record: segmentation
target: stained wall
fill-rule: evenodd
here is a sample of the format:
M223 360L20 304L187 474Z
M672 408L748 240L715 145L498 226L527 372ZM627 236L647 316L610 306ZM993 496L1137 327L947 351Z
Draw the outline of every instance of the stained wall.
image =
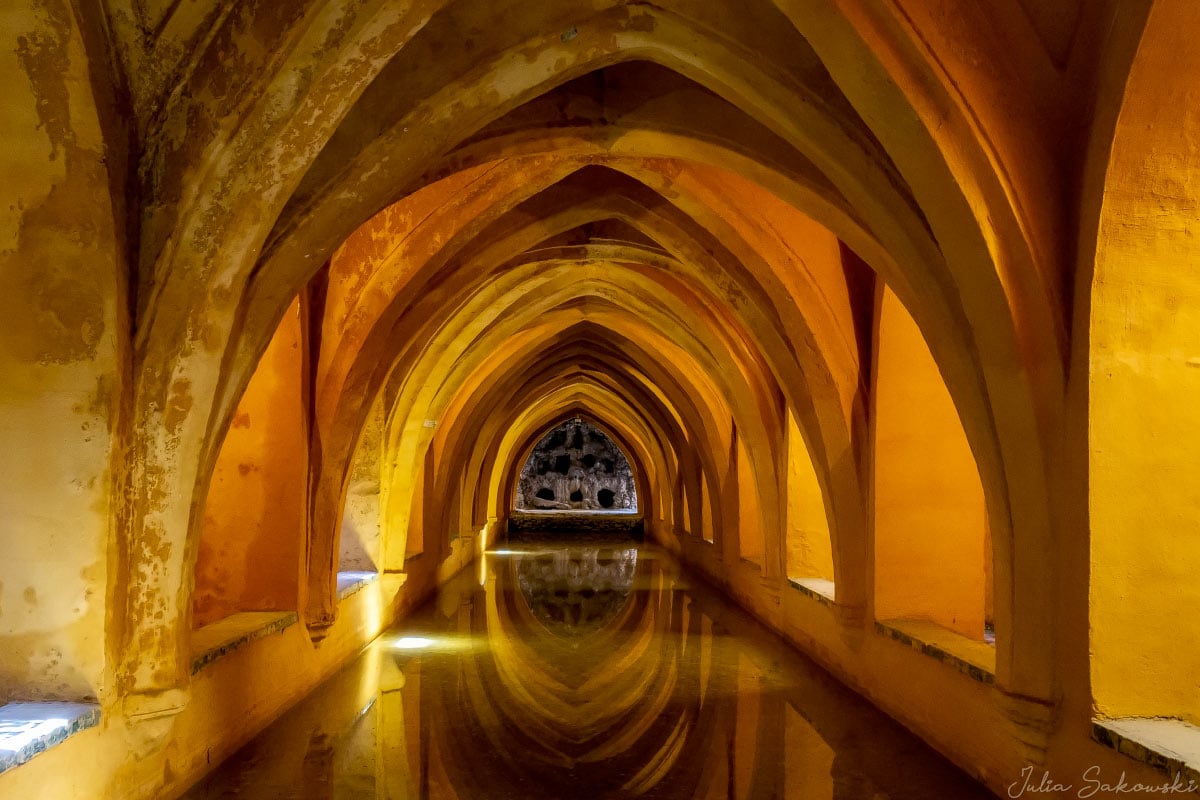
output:
M1090 674L1098 707L1111 716L1178 716L1200 725L1200 648L1195 647L1188 621L1200 606L1200 586L1192 569L1197 557L1196 521L1200 505L1194 473L1197 466L1197 394L1200 390L1200 356L1196 349L1200 302L1196 239L1200 229L1200 188L1195 167L1200 160L1200 102L1193 82L1200 73L1200 57L1188 36L1194 25L1193 9L1177 2L1155 6L1125 89L1108 164L1097 238L1089 325L1094 347L1088 375L1091 545L1091 623L1095 653Z
M193 623L198 627L241 611L291 610L297 607L303 554L303 533L307 524L308 440L304 381L306 356L299 298L288 309L262 357L233 416L214 467L204 508L193 596Z
M117 535L112 522L123 478L118 443L129 376L123 198L113 198L124 157L119 146L105 142L105 97L94 94L93 80L105 80L68 3L50 2L27 8L20 4L0 8L0 82L5 88L0 117L0 329L0 667L0 702L27 697L73 699L111 695L109 601Z

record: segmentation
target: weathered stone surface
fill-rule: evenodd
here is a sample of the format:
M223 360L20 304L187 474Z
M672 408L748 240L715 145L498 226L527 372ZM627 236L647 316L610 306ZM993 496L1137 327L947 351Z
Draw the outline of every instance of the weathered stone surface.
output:
M549 431L534 448L522 468L517 489L516 509L637 510L637 497L632 468L626 456L607 434L587 421L571 420Z

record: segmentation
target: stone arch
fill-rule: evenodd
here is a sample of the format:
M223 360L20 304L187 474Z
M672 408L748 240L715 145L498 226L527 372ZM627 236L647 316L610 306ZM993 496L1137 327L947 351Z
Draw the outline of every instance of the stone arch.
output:
M481 466L478 490L500 517L506 512L505 500L515 489L517 476L523 459L536 443L537 432L545 430L548 420L568 414L576 414L599 421L611 434L612 438L629 456L639 494L640 514L651 523L656 519L669 519L671 512L670 500L662 490L669 485L677 461L648 409L611 397L611 388L581 379L537 396L545 405L535 411L532 405L514 417L506 430L498 430L488 448L488 453Z
M410 182L386 173L402 160L389 151L402 130L396 125L361 152L373 173L364 190L341 194L361 199L361 212L332 211L321 199L342 192L323 183L315 195L303 189L290 209L303 212L303 217L287 216L278 229L289 234L266 239L264 227L229 225L238 235L217 242L203 229L214 221L199 211L222 198L219 220L236 221L253 207L256 220L273 220L287 199L282 193L265 197L254 181L264 173L287 192L313 163L312 154L326 142L338 119L360 93L362 75L355 75L349 82L343 101L329 114L313 114L311 106L304 108L306 122L319 117L320 123L296 138L310 146L284 159L268 158L264 167L251 166L258 154L236 147L224 152L210 182L201 191L193 209L178 214L180 236L159 236L157 243L185 243L146 249L151 253L162 253L162 289L154 292L155 297L202 297L206 303L207 321L201 325L193 314L174 321L153 313L140 339L139 402L145 416L136 426L147 433L137 453L167 480L192 486L190 466L170 461L169 452L186 451L223 426L240 379L228 380L234 367L247 361L236 345L187 349L197 338L187 335L189 325L219 342L231 331L235 339L248 330L247 347L252 351L263 346L264 338L254 332L279 315L281 302L304 280L286 280L277 265L289 261L302 278L309 270L304 257L320 262L348 231L332 232L328 227L348 220L351 227L379 208L384 185L412 188ZM829 102L806 89L789 86L777 75L745 75L740 54L684 20L646 8L610 12L592 26L581 26L580 31L608 37L638 58L652 58L695 75L703 83L720 87L743 108L751 109L777 133L799 145L822 145L827 148L812 159L835 177L834 183L890 244L888 250L932 256L930 264L938 261L911 203L904 198L884 152L860 126L852 137L823 113L845 114L847 106ZM1013 464L1042 464L1039 435L1023 435L1043 428L1036 417L1042 408L1027 392L996 388L1000 376L1027 375L1013 343L1015 322L1002 292L996 291L987 250L967 234L957 238L963 252L970 250L973 257L952 261L950 274L940 273L928 295L913 294L915 314L944 326L950 332L981 331L989 338L982 354L973 347L951 348L943 356L955 391L969 396L968 434L977 444L1001 541L1010 542L1009 507L1032 511L1021 535L1031 540L1030 558L1036 560L1037 543L1044 540L1045 503L1037 498L1037 481L1023 474L1010 481ZM149 588L132 593L160 606L168 618L175 618L174 589L187 556L190 506L180 500L169 506L156 507L131 520L131 527L152 546L167 544L175 553L161 574L156 569L137 579ZM488 98L494 105L455 117L464 124L498 114L549 83L530 82L523 88L517 81L511 98ZM336 49L311 73L324 89L334 84L337 60L346 57L345 49ZM714 68L701 76L680 53L699 42L713 49L706 60ZM588 60L571 62L549 82L570 79L573 70L599 66L617 57L599 50ZM309 42L299 23L288 59L310 59ZM348 38L361 48L378 31L357 19ZM195 411L172 426L158 410L190 404ZM951 221L969 231L978 221L964 201ZM958 309L954 285L971 283L973 303L967 310ZM1010 600L1020 595L1042 575L1034 568L1020 571L1021 590L1012 589ZM629 24L632 18L654 20L656 39L638 38L637 26ZM401 36L375 36L385 43L371 53L372 70L389 56L377 50L392 47ZM255 87L251 103L259 103L247 120L271 107L260 87ZM443 92L464 92L478 75L446 83ZM431 123L447 111L428 103L422 107L425 121ZM231 195L223 183L244 170L246 182ZM1039 592L1029 590L1030 620L1037 618ZM1023 309L1038 319L1041 307L1035 297ZM173 662L169 634L165 639L161 661ZM137 678L152 689L158 680L142 670ZM1009 493L1026 492L1028 502L1009 503ZM937 145L925 148L924 157L944 158ZM887 79L887 72L868 57L876 78ZM848 36L864 49L856 31L830 38L838 42ZM300 119L289 100L281 117ZM906 280L895 282L898 294L913 291ZM425 162L421 153L405 150L411 162ZM934 341L957 342L960 337L937 335ZM355 178L351 168L345 188L353 191ZM1006 433L1000 437L994 425L1002 420ZM216 262L222 267L218 275L205 265ZM269 120L278 131L291 123ZM269 252L261 262L257 255L264 244ZM780 116L789 113L805 115L803 120ZM903 258L911 268L922 259ZM324 92L312 90L305 97L320 97ZM179 674L168 666L160 675ZM550 54L561 49L550 41ZM935 229L948 230L945 219ZM526 41L536 44L542 32ZM1002 674L1010 661L1002 658ZM1030 633L1038 627L1030 621ZM815 138L812 131L825 131Z
M530 369L517 367L512 387L501 390L516 392L511 412L486 422L474 451L465 460L472 502L479 515L500 518L506 507L502 499L508 496L512 453L521 451L536 430L543 428L555 417L578 410L605 423L641 467L637 474L645 519L672 519L671 499L666 491L679 471L679 459L674 446L687 440L688 432L703 439L706 423L699 421L699 411L682 405L667 407L658 403L650 388L639 384L635 374L622 367L606 373L591 365L575 345L534 350L528 361L557 360L544 373L533 376ZM665 372L654 378L672 380Z
M409 318L416 319L423 319L427 317L429 315L421 314L414 314ZM504 257L502 256L498 256L497 259L502 261ZM351 396L354 396L358 393L352 393ZM606 213L614 213L610 211L612 210L605 212ZM354 339L353 341L358 341L358 339ZM619 216L623 215L619 213L618 216ZM543 232L542 234L538 234L541 235L545 235Z
M521 350L514 352L512 361L498 363L493 369L506 377L496 380L497 387L519 385L519 381L538 380L543 371L551 377L555 374L552 362L548 364L546 359L547 345L539 335L528 340ZM584 349L569 353L569 358L577 361L590 351L595 352L596 343L604 341L601 328L594 325L579 325L577 314L569 308L542 316L543 327L550 331L561 331L555 335L561 343L581 343ZM633 337L640 367L655 376L655 384L667 386L675 384L687 385L695 376L686 377L671 365L656 362L646 354L676 347L657 333L647 340L644 333ZM699 435L706 438L716 435L713 421L695 421L691 437ZM692 389L679 395L679 399L702 396L712 392ZM473 377L470 381L459 379L463 385L480 382ZM524 310L534 317L538 316L535 308ZM479 353L486 354L490 347L480 346ZM678 350L679 360L685 360L684 351ZM486 376L481 382L485 385L490 385ZM622 349L628 352L631 345L623 345ZM608 369L618 362L609 360ZM568 296L578 290L568 288ZM568 368L576 368L568 361ZM551 298L546 302L554 302L556 298ZM494 497L502 497L498 494L490 493ZM712 451L720 452L718 447ZM632 332L627 330L626 337Z

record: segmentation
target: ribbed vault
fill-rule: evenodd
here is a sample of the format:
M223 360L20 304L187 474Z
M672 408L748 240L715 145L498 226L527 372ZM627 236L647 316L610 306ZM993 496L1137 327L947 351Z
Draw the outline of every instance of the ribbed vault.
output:
M1067 118L1043 83L1017 90L1002 69L960 80L967 65L1003 61L983 16L963 17L972 48L941 45L925 12L904 13L867 0L721 3L450 1L320 0L302 4L267 2L239 11L123 9L110 25L129 76L131 182L139 186L137 222L130 222L129 366L120 493L122 633L111 670L140 714L171 713L187 690L189 629L208 504L219 498L231 456L221 459L294 339L300 365L288 375L303 406L302 565L289 601L318 640L338 618L337 576L350 493L379 534L375 565L385 574L441 576L501 531L518 464L540 429L567 415L584 414L607 429L635 461L650 536L776 594L790 578L832 581L838 624L860 627L875 616L878 588L900 570L876 570L876 499L906 494L877 470L876 443L918 441L912 430L879 429L889 399L936 397L951 448L912 459L952 457L983 489L964 529L987 554L987 606L951 618L995 622L995 681L1013 702L1043 709L1055 695L1051 536L1068 357L1060 178L1054 148L988 103L1025 91L1037 125ZM929 365L903 387L881 352ZM789 563L795 553L811 553L820 575ZM143 36L126 24L149 14Z
M1186 546L1200 507L1185 484L1195 462L1196 197L1195 4L1184 0L741 0L403 0L14 1L0 16L6 101L0 171L0 374L4 374L0 514L10 531L0 563L0 700L97 701L106 754L137 750L131 766L99 758L95 783L113 796L170 795L205 769L208 738L233 720L248 733L503 536L519 468L539 434L576 415L606 430L632 460L646 533L998 791L1025 765L1124 768L1123 756L1096 743L1095 715L1197 721L1194 652L1176 653L1175 611L1196 605ZM210 626L247 613L294 618L290 632L255 645L264 656L203 671ZM297 668L218 722L205 708L268 661ZM611 640L637 663L642 609L631 608ZM509 683L523 725L551 725ZM440 698L486 715L488 697L469 693ZM349 572L376 576L370 591L347 595ZM671 733L646 716L638 730L660 745ZM497 632L529 609L490 609ZM922 635L948 646L949 660L930 659ZM39 771L54 795L66 770ZM543 670L510 651L516 672Z

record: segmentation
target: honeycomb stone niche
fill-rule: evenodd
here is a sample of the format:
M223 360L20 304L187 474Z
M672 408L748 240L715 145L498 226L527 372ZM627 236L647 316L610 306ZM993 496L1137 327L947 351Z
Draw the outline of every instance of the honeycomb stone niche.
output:
M588 422L576 419L563 423L546 434L534 448L522 469L517 489L516 510L637 511L637 498L632 469L626 456L607 434Z

